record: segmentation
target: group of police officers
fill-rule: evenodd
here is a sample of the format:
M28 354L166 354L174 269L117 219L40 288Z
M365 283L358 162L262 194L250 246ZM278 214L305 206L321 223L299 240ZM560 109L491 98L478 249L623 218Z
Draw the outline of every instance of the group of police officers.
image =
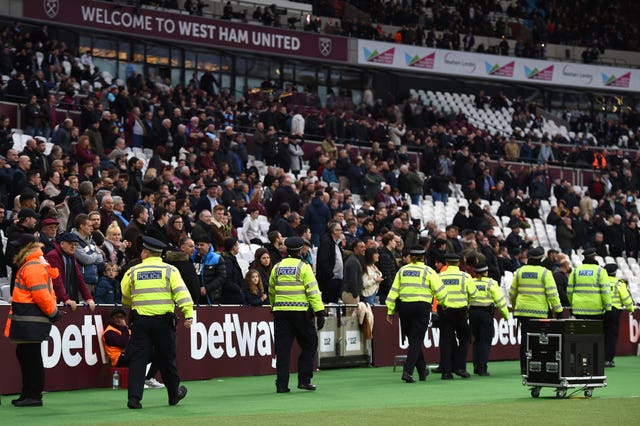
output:
M508 318L507 304L499 284L487 276L487 264L476 264L472 276L459 268L460 256L453 254L446 255L446 264L439 273L426 265L424 247L417 246L410 249L410 262L398 270L386 301L388 322L392 324L395 311L399 313L402 335L408 339L409 345L401 379L408 383L414 383L413 371L417 369L419 380L425 381L429 372L421 347L431 318L437 318L441 330L440 371L444 380L453 379L453 374L467 379L466 362L469 343L474 336L473 363L475 375L488 376L487 366L493 333L494 309L498 309L504 318ZM175 335L178 319L174 312L176 305L183 311L185 328L192 327L193 302L178 269L163 262L160 256L166 246L156 239L144 236L141 262L126 271L121 283L123 304L131 308L130 322L132 333L127 406L132 409L141 409L146 365L154 352L168 395L168 405L175 405L187 395L187 388L181 384L175 363L176 351ZM276 393L289 393L290 349L295 338L302 349L298 361L298 389L310 391L317 390L312 382L314 358L318 344L317 331L325 325L325 310L312 268L299 257L305 241L297 236L285 240L288 256L272 268L268 296L274 316L274 331L276 355ZM572 271L568 279L568 294L573 315L577 318L604 320L606 365L612 368L621 309L634 310L633 302L624 282L615 278L616 266L599 267L594 250L585 250L583 264ZM509 295L515 317L520 321L522 336L526 336L531 319L560 315L563 309L551 271L540 265L545 250L537 246L529 251L527 263L515 272ZM525 345L520 345L521 371L525 373Z
M422 346L432 305L437 303L437 320L441 331L440 344L440 370L443 380L452 380L455 374L465 379L471 376L466 370L467 351L472 335L474 339L473 358L474 374L488 376L487 365L494 331L493 320L496 308L506 320L509 316L506 300L498 283L487 277L487 265L479 262L473 269L473 277L459 268L460 257L454 253L446 255L446 266L438 273L423 263L424 250L421 246L411 249L411 262L398 271L386 302L388 313L387 320L392 324L394 312L399 311L402 333L408 339L409 347L401 379L408 383L414 383L413 372L416 367L421 381L429 374L422 354ZM576 319L604 320L605 342L605 367L614 367L615 349L619 330L620 314L623 308L633 313L634 308L632 299L623 280L616 278L617 265L609 264L604 268L599 266L594 248L583 251L584 262L569 274L567 292L572 314ZM544 251L540 246L529 250L528 262L515 272L509 294L514 316L520 323L523 340L530 329L530 321L537 318L560 317L563 311L557 287L551 271L541 265ZM521 373L526 374L526 345L521 343L520 352Z
M393 315L398 312L403 336L407 338L409 345L401 379L408 383L416 382L412 374L416 368L419 380L425 381L429 372L421 347L431 318L437 318L441 330L440 369L442 380L453 379L454 374L464 378L471 377L466 368L467 350L473 335L474 340L473 357L474 375L489 376L487 365L494 331L493 320L496 308L506 320L510 315L499 283L487 276L487 265L479 262L473 269L473 276L460 269L460 257L455 254L446 254L446 265L438 273L424 263L425 249L417 246L410 249L410 262L398 270L386 301L388 322L393 323ZM142 262L128 270L122 281L123 303L131 307L132 349L129 378L128 408L141 408L145 368L154 348L160 356L157 361L167 389L170 405L175 405L186 396L187 388L181 385L175 365L175 328L178 320L174 313L174 304L181 308L185 318L184 325L190 328L192 321L193 303L178 270L159 259L164 245L154 238L144 237ZM297 236L285 240L288 256L272 268L268 296L273 313L276 356L276 393L289 393L290 357L294 338L301 347L298 363L298 389L310 391L317 390L312 382L314 357L318 346L317 330L323 329L326 314L317 282L311 266L299 257L305 241ZM577 319L605 320L605 359L608 367L612 367L621 309L634 310L633 302L624 282L615 277L616 265L599 266L593 249L584 250L585 262L570 273L567 290L572 312ZM540 246L529 250L528 262L515 272L509 295L514 315L520 321L522 337L527 335L531 319L561 316L563 309L552 273L540 264L545 252ZM520 350L521 372L526 373L524 343Z

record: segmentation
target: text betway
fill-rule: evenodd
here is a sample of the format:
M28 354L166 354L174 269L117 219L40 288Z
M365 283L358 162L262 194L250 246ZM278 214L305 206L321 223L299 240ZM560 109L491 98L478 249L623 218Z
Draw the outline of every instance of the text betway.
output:
M492 346L500 345L505 346L520 344L521 340L521 337L518 320L510 316L509 320L499 319L500 320L494 319L494 335L492 341ZM425 348L439 347L440 333L440 328L430 327L425 335L423 343ZM408 349L408 341L402 339L401 333L399 333L399 340L398 344L401 349ZM636 323L636 329L638 327Z
M45 368L55 368L61 361L69 367L74 367L79 365L83 360L88 365L95 365L98 361L98 354L102 363L106 363L106 358L101 338L104 329L101 315L85 315L83 325L79 327L72 323L62 330L55 325L53 325L49 335L49 339L41 343L41 351ZM94 340L97 340L97 349L94 345Z
M258 26L254 29L243 29L186 20L178 17L173 18L145 15L144 11L138 14L125 10L110 10L105 8L89 6L81 6L82 18L86 23L117 27L118 29L133 30L148 32L152 35L161 34L175 34L201 41L209 41L266 48L281 49L295 52L301 48L301 41L297 36L260 31Z
M190 343L191 357L196 360L201 360L208 354L215 359L225 357L230 358L252 356L271 356L273 352L274 331L273 322L268 321L250 322L241 321L238 314L225 314L224 323L212 322L208 327L203 323L197 321L197 312L194 312L193 324L190 330Z

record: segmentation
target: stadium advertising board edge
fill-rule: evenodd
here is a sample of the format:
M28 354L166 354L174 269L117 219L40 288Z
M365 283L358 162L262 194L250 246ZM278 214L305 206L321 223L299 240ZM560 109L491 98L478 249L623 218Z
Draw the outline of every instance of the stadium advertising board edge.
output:
M550 61L447 50L364 40L358 40L357 61L359 65L389 68L396 70L498 80L506 82L538 84L597 89L599 90L640 92L640 71L635 69L619 68L566 62Z

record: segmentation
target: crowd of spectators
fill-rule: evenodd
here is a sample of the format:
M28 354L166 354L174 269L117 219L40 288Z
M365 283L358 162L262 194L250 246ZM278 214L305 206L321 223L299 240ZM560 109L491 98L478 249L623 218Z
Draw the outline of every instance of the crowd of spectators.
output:
M640 13L636 2L629 1L612 3L602 0L583 0L576 2L559 2L518 0L507 2L496 0L461 0L450 4L446 2L427 0L401 1L395 0L349 1L368 14L367 18L340 16L340 10L324 0L310 0L316 17L302 18L290 17L286 23L280 18L287 13L273 5L266 7L257 7L252 13L241 6L234 8L228 1L223 9L222 19L236 19L245 22L249 19L270 26L295 28L299 25L306 31L325 32L330 34L446 49L470 51L508 56L546 59L545 43L587 47L582 54L584 63L597 63L605 49L638 50L640 38L634 22ZM148 0L141 3L176 9L183 9L201 17L205 8L209 7L207 2L188 0L182 4L175 0L169 1ZM495 37L501 40L491 45L476 43L475 36ZM386 33L382 25L401 27L396 33ZM323 23L319 16L338 18ZM527 31L531 32L531 37L524 37Z
M0 193L3 231L8 239L2 261L11 267L13 251L34 235L52 250L77 239L75 255L85 283L99 303L117 299L117 291L103 288L118 282L112 276L139 258L142 235L151 235L172 247L165 257L190 276L191 296L200 303L264 304L269 270L284 254L283 238L302 236L309 242L302 255L311 263L321 265L318 278L327 302L335 302L347 292L353 299L377 295L382 301L408 246L424 244L434 267L446 252L464 253L470 264L479 259L492 263L495 277L521 263L531 243L516 230L540 214L539 203L554 194L558 204L553 212L563 220L544 219L559 228L563 249L602 244L596 236L604 236L610 255L638 256L636 226L640 160L619 151L592 151L587 144L574 144L569 149L597 170L586 194L576 194L570 182L551 182L549 163L567 161L554 140L515 142L466 127L464 116L450 117L411 101L375 100L371 88L366 88L362 104L349 112L334 106L323 115L314 107L302 114L302 106L286 106L289 98L315 99L313 93L291 93L285 97L235 99L219 89L213 74L194 75L186 86L139 74L130 66L125 84L96 87L90 55L86 52L76 61L72 51L54 39L37 40L46 27L29 34L18 25L2 31L3 43L16 49L9 58L26 98L25 146L18 151L10 131L14 124L3 116L0 134ZM420 204L424 194L446 202L455 181L470 202L468 216L463 210L452 225L443 230L410 217L410 204ZM59 96L63 78L72 79L58 63L73 58L75 71L90 79L89 90L80 98L69 83ZM513 230L506 238L495 234L496 219L481 200L500 201L498 216L510 216ZM362 281L378 287L364 291L343 280L359 266L373 275ZM237 258L243 247L238 242L260 244L246 275ZM59 102L79 113L58 123L56 114L45 114ZM302 150L308 130L312 127L325 138L306 153ZM480 94L475 102L501 107L505 99ZM587 218L581 202L589 197L598 205ZM520 100L514 101L515 112L537 116ZM34 61L36 45L42 49L46 62ZM419 156L423 168L419 171L406 146ZM49 134L54 145L49 154L45 154ZM367 249L378 251L378 260L367 254ZM490 155L505 157L493 165ZM249 153L264 164L249 162ZM142 148L149 148L153 154L142 156ZM582 231L563 232L569 225ZM519 162L517 168L503 160ZM260 215L269 225L261 226Z

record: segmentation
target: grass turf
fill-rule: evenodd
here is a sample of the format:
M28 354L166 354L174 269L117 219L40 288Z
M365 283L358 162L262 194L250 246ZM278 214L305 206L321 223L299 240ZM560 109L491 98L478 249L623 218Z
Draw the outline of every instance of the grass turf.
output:
M187 398L174 407L168 407L166 390L145 390L142 410L127 410L126 405L126 390L98 389L49 393L44 395L44 408L15 408L10 405L10 397L4 397L0 412L3 424L55 425L60 424L177 424L186 425L209 424L298 424L302 423L349 424L364 422L371 424L414 424L438 421L490 424L506 421L519 424L540 424L551 420L555 424L612 424L635 423L640 415L640 357L618 357L616 368L606 370L608 387L594 390L592 399L584 398L581 391L564 400L555 400L555 389L543 387L540 398L531 398L528 388L522 386L516 361L490 363L491 378L474 376L467 380L440 381L439 375L432 374L425 383L406 384L400 380L400 372L393 373L391 367L318 371L314 378L319 390L311 392L296 389L296 376L292 375L291 383L292 391L288 394L275 394L274 376L228 378L184 383L190 388Z

